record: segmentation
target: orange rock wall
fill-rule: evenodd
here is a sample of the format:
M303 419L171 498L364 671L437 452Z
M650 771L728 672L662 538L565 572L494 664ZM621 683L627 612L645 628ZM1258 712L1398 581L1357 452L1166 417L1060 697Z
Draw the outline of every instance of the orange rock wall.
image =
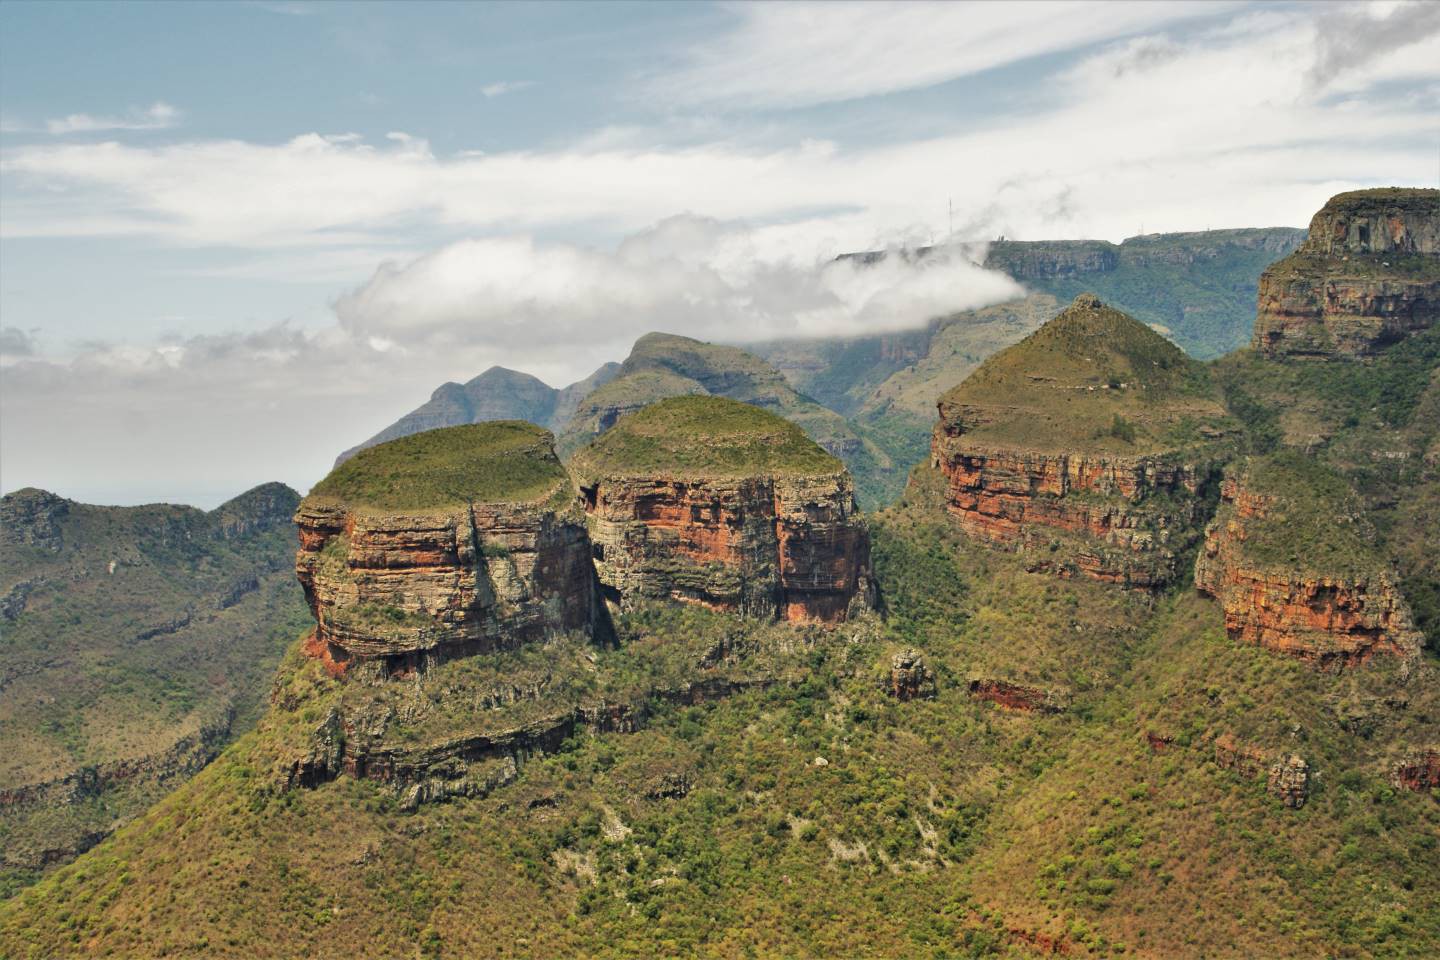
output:
M1403 598L1388 577L1354 578L1319 570L1279 569L1247 562L1243 548L1249 522L1262 518L1273 500L1248 490L1238 481L1229 478L1221 486L1222 508L1207 529L1204 544L1196 563L1195 580L1197 589L1218 599L1222 605L1226 629L1232 638L1327 667L1356 666L1378 655L1412 657L1418 653L1420 639Z
M969 535L1025 552L1037 569L1145 588L1160 588L1177 574L1175 555L1195 540L1205 506L1204 491L1219 469L1209 462L1187 464L1158 458L1029 453L989 447L970 442L962 433L968 424L964 418L947 417L944 408L932 442L933 459L946 478L948 510ZM1049 550L1058 533L1067 535L1058 550ZM1155 494L1164 498L1165 506L1155 506Z
M871 591L868 533L859 521L848 475L813 478L684 479L680 478L601 478L583 490L595 545L596 567L603 590L623 605L645 598L668 598L765 618L779 617L790 621L833 623L845 619L853 602L866 603Z
M412 667L427 659L511 647L572 630L591 631L596 607L588 535L580 518L526 505L477 505L449 513L426 515L371 515L303 504L296 516L300 542L295 569L318 626L309 648L337 673L355 660L384 660L392 670Z

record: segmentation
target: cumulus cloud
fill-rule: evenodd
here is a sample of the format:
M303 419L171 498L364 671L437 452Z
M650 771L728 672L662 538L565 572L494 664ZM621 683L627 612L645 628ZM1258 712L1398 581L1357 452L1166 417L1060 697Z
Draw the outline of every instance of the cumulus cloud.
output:
M186 487L215 502L250 484L279 477L303 489L324 474L334 456L420 403L442 381L469 379L494 363L521 369L559 386L585 376L605 361L622 359L635 339L654 329L733 343L779 336L842 335L912 326L941 312L1003 300L1021 292L1008 277L982 270L963 258L889 259L871 268L793 254L814 245L813 224L760 229L688 215L667 218L605 250L510 237L460 241L404 262L389 262L336 303L336 324L315 331L283 323L245 333L169 338L155 344L91 343L65 359L42 358L29 334L5 327L0 346L14 354L0 383L7 428L0 435L0 485L8 489L58 476L91 477L95 461L107 463L105 485L133 500L165 495L183 475ZM77 486L60 492L83 497L95 494Z
M913 327L942 312L992 303L1020 295L1020 288L1006 276L982 269L959 255L912 261L896 256L868 268L854 262L797 259L765 248L777 246L765 232L694 215L679 215L625 239L613 252L560 244L539 244L524 236L460 241L405 264L387 263L364 286L337 301L340 324L355 335L397 342L482 340L520 353L544 344L586 354L588 366L599 348L621 353L637 336L656 328L706 339L743 342L786 337L843 336Z
M143 110L133 110L122 116L99 116L82 113L71 114L61 118L50 119L46 123L46 131L54 135L123 130L155 130L171 128L179 123L180 113L176 108L162 101L158 101Z

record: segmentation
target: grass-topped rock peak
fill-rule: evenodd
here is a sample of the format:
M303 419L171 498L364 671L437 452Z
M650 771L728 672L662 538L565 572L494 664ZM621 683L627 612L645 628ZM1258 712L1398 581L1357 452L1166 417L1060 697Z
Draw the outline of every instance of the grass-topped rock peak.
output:
M1185 566L1179 559L1195 541L1211 504L1226 446L1239 429L1225 410L1204 368L1159 334L1090 294L1082 294L1065 310L1021 342L993 356L962 383L941 397L931 456L948 480L950 511L971 536L1025 552L1036 569L1156 589L1174 579Z
M845 472L843 464L808 437L800 427L778 415L750 404L717 396L682 396L661 400L625 417L571 459L571 468L580 479L604 476L663 476L705 478L726 478L836 475Z
M607 598L624 610L653 599L680 601L765 619L835 623L872 598L868 534L857 514L853 482L841 462L824 451L795 424L750 404L714 396L688 396L661 400L625 417L571 459L589 521L600 582Z
M361 451L335 468L310 490L306 505L342 507L350 511L378 513L439 511L475 503L526 503L548 499L567 484L567 475L554 452L554 437L549 431L522 420L504 420L450 427L409 435Z
M496 421L427 431L366 448L334 469L303 501L295 516L301 542L295 568L317 625L306 650L339 674L362 662L385 674L428 668L439 661L595 630L597 605L588 538L569 477L554 453L551 433L523 421Z

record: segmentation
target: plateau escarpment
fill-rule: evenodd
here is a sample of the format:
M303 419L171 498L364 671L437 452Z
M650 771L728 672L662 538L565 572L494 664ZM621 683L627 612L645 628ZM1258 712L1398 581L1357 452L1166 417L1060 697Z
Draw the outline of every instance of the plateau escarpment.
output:
M1413 333L1433 327L1440 318L1440 189L1377 189L1338 194L1313 217L1308 238L1294 254L1272 265L1261 277L1253 346L1270 357L1306 359L1365 359Z
M567 474L554 454L549 432L520 421L499 421L418 433L363 451L332 471L302 502L295 516L301 543L295 568L317 624L310 648L337 672L357 661L375 663L383 673L409 670L451 657L506 648L571 632L594 633L597 607L588 536Z
M1217 399L1202 368L1157 333L1093 297L1085 295L1023 342L992 357L964 382L941 397L931 456L948 481L947 506L966 532L984 541L1022 551L1034 568L1145 588L1160 588L1179 574L1179 558L1195 541L1209 509L1224 456L1224 442L1237 429Z
M1228 634L1236 639L1328 667L1355 666L1376 656L1417 657L1422 641L1394 576L1379 555L1371 531L1353 494L1339 475L1301 454L1288 452L1238 466L1222 485L1222 505L1208 529L1195 569L1196 588L1220 600Z
M763 618L827 622L843 621L853 604L865 604L870 593L868 533L857 517L852 483L843 466L787 421L750 405L716 397L679 397L659 402L625 418L571 460L590 520L598 575L604 591L625 608L645 599L668 598Z

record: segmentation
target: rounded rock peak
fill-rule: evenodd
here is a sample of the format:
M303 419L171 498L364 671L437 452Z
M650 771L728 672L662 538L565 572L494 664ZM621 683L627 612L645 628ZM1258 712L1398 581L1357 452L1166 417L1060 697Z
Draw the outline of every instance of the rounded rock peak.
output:
M1075 297L1070 306L1070 309L1103 309L1105 305L1096 294L1084 292Z
M589 478L605 476L679 476L690 477L811 476L843 473L845 467L790 421L759 407L719 396L692 395L663 399L621 418L614 426L576 454L570 465L577 474Z
M528 503L547 500L568 487L568 476L553 450L554 438L550 432L526 421L504 420L442 428L405 436L363 450L334 469L309 492L305 505L331 505L369 512L414 512L450 509L477 503Z

